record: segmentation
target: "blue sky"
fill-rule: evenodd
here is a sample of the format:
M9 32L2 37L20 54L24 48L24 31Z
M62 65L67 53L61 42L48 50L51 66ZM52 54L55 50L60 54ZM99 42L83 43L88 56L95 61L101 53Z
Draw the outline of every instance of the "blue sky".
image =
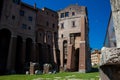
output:
M35 5L33 4L36 3L38 8L41 8L46 7L56 11L62 9L63 9L71 4L76 4L84 6L86 6L88 10L89 28L90 28L89 36L90 40L90 47L94 49L101 49L101 48L103 45L104 40L106 32L106 30L108 23L109 18L111 9L110 6L110 0L22 0L22 1L31 5Z

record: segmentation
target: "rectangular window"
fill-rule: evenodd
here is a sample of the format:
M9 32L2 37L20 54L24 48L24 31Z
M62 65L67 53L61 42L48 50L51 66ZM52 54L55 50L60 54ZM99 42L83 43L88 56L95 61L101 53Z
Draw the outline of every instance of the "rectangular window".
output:
M29 26L28 29L31 30L31 26Z
M75 14L75 12L72 12L72 16L76 15Z
M64 23L61 23L61 29L64 29Z
M55 28L55 24L53 24L52 27Z
M65 12L65 17L69 17L69 12Z
M46 25L47 26L49 26L49 22L47 20Z
M24 11L22 10L20 10L20 16L24 16Z
M75 27L75 21L72 21L72 27Z
M26 24L22 24L22 29L27 29L27 25Z
M15 16L13 14L12 16L12 20L15 20Z
M63 18L64 18L64 13L61 13L60 17Z
M28 18L29 21L32 21L32 17L30 15Z

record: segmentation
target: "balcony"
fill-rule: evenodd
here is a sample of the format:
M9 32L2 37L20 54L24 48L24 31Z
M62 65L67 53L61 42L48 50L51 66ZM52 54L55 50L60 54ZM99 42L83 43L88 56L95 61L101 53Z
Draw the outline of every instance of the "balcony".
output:
M120 48L114 48L116 47L111 48L103 47L101 51L100 64L100 66L105 65L116 65L120 64Z

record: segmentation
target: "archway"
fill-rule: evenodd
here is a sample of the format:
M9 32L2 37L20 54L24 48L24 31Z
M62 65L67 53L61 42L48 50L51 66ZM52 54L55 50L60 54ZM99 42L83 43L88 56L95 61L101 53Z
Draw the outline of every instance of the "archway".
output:
M67 40L64 40L63 43L63 62L64 66L63 64L64 68L65 69L66 69L67 59Z
M22 69L23 65L22 67L22 61L21 63L22 59L22 52L23 40L21 36L17 36L17 40L16 49L16 61L15 65L16 63L15 67L16 73L22 73Z
M41 71L43 68L43 59L44 61L43 56L43 48L41 47L43 47L41 43L38 43L38 55L40 66Z
M79 49L78 47L75 51L75 71L78 71L79 65Z
M6 70L7 60L9 49L9 45L11 36L11 32L7 29L3 29L1 30L0 31L0 74L5 74Z

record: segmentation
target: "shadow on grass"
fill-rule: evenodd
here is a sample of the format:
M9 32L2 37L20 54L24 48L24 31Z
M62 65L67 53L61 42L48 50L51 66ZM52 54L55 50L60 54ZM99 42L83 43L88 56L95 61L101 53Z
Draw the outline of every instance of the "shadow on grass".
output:
M95 72L99 72L99 69L97 68L92 68L91 72L89 73Z

